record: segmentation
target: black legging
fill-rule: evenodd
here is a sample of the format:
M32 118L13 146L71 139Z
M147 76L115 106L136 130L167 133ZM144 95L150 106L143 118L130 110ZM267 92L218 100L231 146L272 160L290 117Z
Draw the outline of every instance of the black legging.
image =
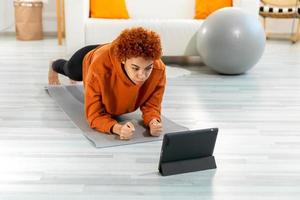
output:
M68 77L73 80L78 81L82 81L82 63L85 55L90 51L99 46L100 45L90 45L82 48L75 52L72 56L68 61L63 59L59 59L54 61L52 65L53 70L58 73L62 74Z

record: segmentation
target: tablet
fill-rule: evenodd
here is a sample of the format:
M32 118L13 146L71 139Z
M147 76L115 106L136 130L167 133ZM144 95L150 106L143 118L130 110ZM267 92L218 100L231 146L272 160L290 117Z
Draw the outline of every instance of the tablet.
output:
M198 159L212 157L213 153L218 132L218 128L209 128L207 129L184 131L164 134L159 163L159 172L162 173L162 164L167 163L178 163L181 167L183 161L188 160L196 160ZM189 165L193 165L191 162Z

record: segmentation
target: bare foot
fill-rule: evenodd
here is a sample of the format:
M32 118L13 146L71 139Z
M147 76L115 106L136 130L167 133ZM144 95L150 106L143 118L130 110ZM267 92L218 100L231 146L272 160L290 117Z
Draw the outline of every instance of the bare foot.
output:
M51 61L49 65L48 78L48 84L51 85L60 85L59 76L58 78L58 73L53 70L52 66L52 62Z
M70 80L70 84L74 85L78 82L77 81L70 79L68 80Z

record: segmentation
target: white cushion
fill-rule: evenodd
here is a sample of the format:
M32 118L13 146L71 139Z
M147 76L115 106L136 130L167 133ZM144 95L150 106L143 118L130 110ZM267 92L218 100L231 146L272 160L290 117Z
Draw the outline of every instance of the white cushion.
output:
M162 20L155 19L123 20L101 19L103 20L91 19L86 20L86 28L85 40L86 44L101 44L110 42L114 39L126 28L131 27L142 26L146 28L150 29L158 33L161 37L162 46L164 55L172 56L185 55L198 55L196 47L196 34L201 25L203 21L201 20L184 19Z
M195 0L126 0L126 4L129 15L131 19L193 19L193 18L195 14Z

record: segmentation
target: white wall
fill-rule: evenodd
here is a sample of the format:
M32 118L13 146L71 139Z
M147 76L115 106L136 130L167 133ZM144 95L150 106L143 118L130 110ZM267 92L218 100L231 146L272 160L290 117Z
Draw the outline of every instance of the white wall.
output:
M0 30L2 30L4 28L5 24L5 20L3 16L6 14L4 14L5 10L3 4L2 6L3 2L1 0L0 2Z
M267 32L280 33L291 33L292 31L292 29L293 27L295 32L296 30L296 29L298 21L296 18L296 20L290 19L275 19L267 18L266 23L267 28Z
M0 30L2 31L3 29L7 30L7 28L11 26L13 23L13 6L9 4L12 4L12 0L0 0Z
M43 23L44 31L47 32L55 32L57 31L56 16L56 0L48 0L48 3L44 3L43 18Z
M15 31L14 20L14 13L13 0L0 0L0 31L5 32L13 32ZM43 28L44 32L56 32L56 1L54 0L49 0L44 3L43 12Z

